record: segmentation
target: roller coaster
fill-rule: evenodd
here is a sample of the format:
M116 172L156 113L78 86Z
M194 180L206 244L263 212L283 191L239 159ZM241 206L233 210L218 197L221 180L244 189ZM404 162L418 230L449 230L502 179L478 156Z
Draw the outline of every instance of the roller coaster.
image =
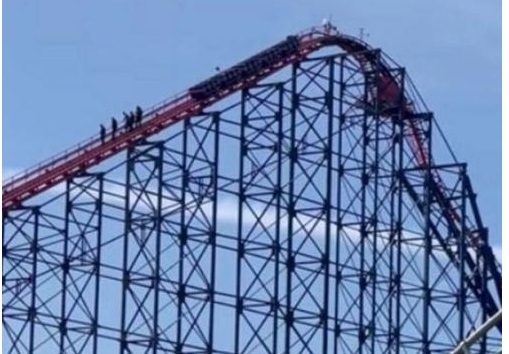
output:
M457 162L452 151L433 151L431 141L447 141L405 70L380 50L327 24L298 33L153 107L147 108L139 125L106 132L106 137L95 136L3 182L3 295L4 351L11 353L92 353L116 351L123 353L160 352L189 353L444 353L452 351L469 335L502 310L501 267L493 255L465 163ZM470 346L470 353L491 353L501 347L502 319ZM446 155L449 161L437 164L434 157Z

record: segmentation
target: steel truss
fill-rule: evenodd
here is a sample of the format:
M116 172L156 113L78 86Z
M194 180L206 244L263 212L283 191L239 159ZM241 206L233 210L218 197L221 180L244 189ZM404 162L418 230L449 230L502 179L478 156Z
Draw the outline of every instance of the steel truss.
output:
M5 353L159 353L437 353L450 351L501 306L486 261L487 231L482 225L464 163L421 164L413 152L410 119L414 123L433 162L434 116L425 110L408 116L403 99L391 106L379 103L371 90L379 74L377 67L366 73L351 54L323 54L297 63L255 87L248 88L201 115L190 118L128 149L122 156L87 172L3 215L3 333ZM485 336L469 351L484 354L501 346L501 330ZM394 65L390 71L402 88L407 82L405 70ZM436 185L437 174L445 185ZM369 55L381 57L380 50Z

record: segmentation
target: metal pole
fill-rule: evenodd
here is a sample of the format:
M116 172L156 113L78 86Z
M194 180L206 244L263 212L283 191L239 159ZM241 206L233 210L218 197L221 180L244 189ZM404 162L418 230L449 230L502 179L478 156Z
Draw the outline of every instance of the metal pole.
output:
M455 354L468 353L468 347L469 347L485 334L492 328L498 324L502 319L502 309L500 309L495 315L490 318L476 330L468 337L457 346L450 354Z

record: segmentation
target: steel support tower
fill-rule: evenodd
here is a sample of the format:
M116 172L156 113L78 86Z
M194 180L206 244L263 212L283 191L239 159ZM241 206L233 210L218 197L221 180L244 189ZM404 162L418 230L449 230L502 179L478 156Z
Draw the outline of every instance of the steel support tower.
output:
M327 25L297 34L299 45L295 52L261 63L256 75L245 75L213 90L213 95L198 99L187 92L147 111L142 124L131 129L123 128L102 143L97 136L3 183L3 353L446 353L457 347L468 335L501 309L501 268L493 256L465 164L455 160L435 121L404 70L384 53ZM501 323L469 349L471 353L489 353L501 347Z

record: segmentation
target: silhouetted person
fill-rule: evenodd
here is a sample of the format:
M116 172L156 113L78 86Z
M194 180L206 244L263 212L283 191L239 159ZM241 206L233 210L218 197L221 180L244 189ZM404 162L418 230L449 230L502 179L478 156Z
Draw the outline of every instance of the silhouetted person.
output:
M129 116L124 110L123 115L124 126L125 125L127 127L129 123Z
M130 126L131 128L134 127L136 119L135 118L135 113L131 111L129 115L130 122Z
M114 137L117 129L117 122L115 118L113 116L112 119L112 137Z
M106 134L106 130L104 126L101 123L100 128L100 138L102 143L106 142L105 141Z
M124 119L124 124L126 128L126 129L130 130L132 128L133 122L133 116L132 112L128 114L124 112L123 111Z
M136 122L138 125L141 124L142 119L143 115L143 112L140 106L136 106L135 112Z

